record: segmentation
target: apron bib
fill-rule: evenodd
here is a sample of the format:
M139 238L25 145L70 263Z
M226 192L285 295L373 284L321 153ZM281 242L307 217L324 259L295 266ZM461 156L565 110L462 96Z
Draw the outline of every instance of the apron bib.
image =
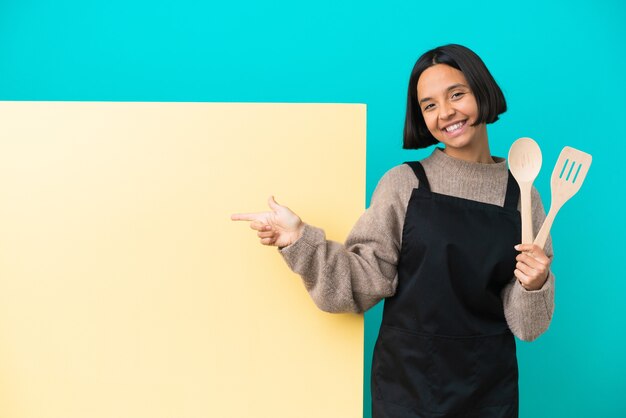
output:
M372 374L373 418L435 418L452 417L509 418L518 416L518 374L515 341L505 319L500 292L513 276L517 252L513 247L521 241L520 215L517 209L520 190L510 172L504 207L431 192L423 167L419 162L408 162L419 181L419 188L413 190L407 208L398 267L398 284L395 296L385 299L382 323L374 351Z

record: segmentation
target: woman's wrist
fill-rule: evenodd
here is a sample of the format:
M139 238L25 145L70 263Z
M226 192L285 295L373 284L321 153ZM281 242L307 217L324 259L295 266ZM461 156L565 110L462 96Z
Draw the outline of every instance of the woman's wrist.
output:
M293 242L292 243L298 240L303 236L305 227L305 223L304 222L300 222L296 232L296 236Z

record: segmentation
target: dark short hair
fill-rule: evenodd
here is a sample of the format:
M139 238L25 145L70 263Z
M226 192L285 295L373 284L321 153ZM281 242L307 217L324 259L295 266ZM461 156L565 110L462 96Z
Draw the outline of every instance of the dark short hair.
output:
M446 64L462 72L467 80L470 88L477 102L479 116L473 127L482 123L490 124L498 120L500 114L504 113L507 108L503 93L484 63L478 55L468 48L457 44L448 44L428 51L419 58L414 66L410 77L408 89L407 107L403 139L403 149L416 149L425 148L438 142L429 131L425 124L417 98L417 84L420 76L428 68L437 64Z

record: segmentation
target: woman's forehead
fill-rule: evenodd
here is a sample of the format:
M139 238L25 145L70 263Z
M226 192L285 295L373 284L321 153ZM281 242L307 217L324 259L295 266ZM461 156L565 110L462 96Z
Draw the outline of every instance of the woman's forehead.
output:
M418 80L417 85L417 90L418 98L429 97L447 92L450 87L456 85L461 85L468 86L467 80L462 72L452 67L445 64L436 64L423 71Z

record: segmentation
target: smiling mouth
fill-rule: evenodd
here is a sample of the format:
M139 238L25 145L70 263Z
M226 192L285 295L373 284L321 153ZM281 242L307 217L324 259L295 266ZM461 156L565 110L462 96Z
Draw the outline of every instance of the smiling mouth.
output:
M448 133L453 133L460 129L464 126L467 121L465 120L466 121L462 121L455 124L442 129L444 131Z

